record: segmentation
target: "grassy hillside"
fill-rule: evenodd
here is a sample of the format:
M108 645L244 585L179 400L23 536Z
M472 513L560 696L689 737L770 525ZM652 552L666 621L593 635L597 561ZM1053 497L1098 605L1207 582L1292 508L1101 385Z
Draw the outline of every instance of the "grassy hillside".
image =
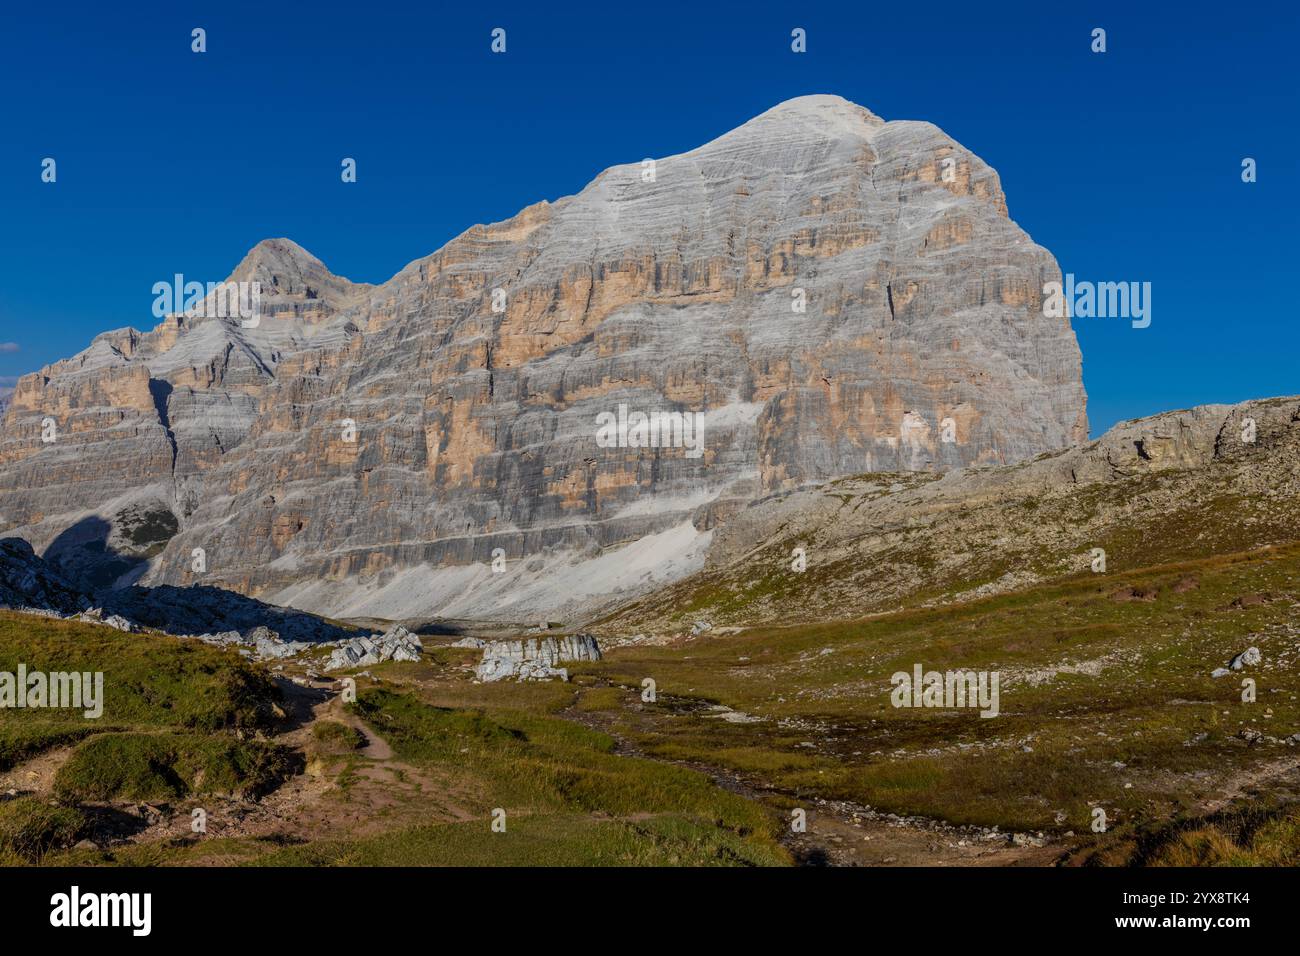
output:
M88 720L77 710L5 709L0 715L0 772L63 746L75 747L58 769L50 795L63 805L52 809L45 795L26 793L0 803L0 857L31 862L87 831L87 819L78 807L89 802L175 799L197 794L239 794L265 792L291 772L293 763L288 750L252 737L272 730L277 723L279 692L264 671L234 654L195 641L154 635L131 635L100 626L0 612L0 671L15 673L22 662L29 672L74 671L104 674L102 716Z
M269 729L274 723L278 692L265 672L232 653L192 640L153 635L129 635L107 627L0 611L0 671L15 672L22 662L29 671L103 672L105 698L102 717L89 721L76 712L35 709L8 710L4 713L0 759L0 770L11 766L28 740L51 734L82 735L111 727L247 733Z
M859 816L893 814L979 830L1038 835L1049 845L1034 861L1086 864L1281 864L1296 859L1300 790L1300 616L1300 544L1065 578L1010 594L817 625L757 628L657 646L616 647L601 662L573 665L573 683L474 683L472 650L436 648L419 662L378 665L349 706L322 689L299 724L276 721L277 691L262 667L202 644L40 619L3 615L5 663L105 669L109 703L98 723L33 711L3 714L9 762L67 750L49 792L0 801L0 862L104 865L225 864L280 865L780 865L792 862L789 810L809 808L817 840L840 839L819 827L838 814L849 860L888 863L894 823L859 830ZM987 720L972 710L895 708L890 677L917 664L928 670L966 669L999 673L1000 714ZM164 820L107 838L100 827L106 812L124 813L141 800L158 803ZM1252 645L1262 661L1219 679L1210 673ZM212 811L210 833L190 834L187 815L192 804ZM86 834L96 835L97 848L71 848ZM657 700L642 700L646 680L654 680ZM1246 678L1254 681L1255 701L1242 700ZM1099 809L1106 814L1105 832L1092 830ZM929 835L931 845L962 837Z
M675 766L616 755L612 738L557 716L573 699L573 688L559 685L472 685L467 679L465 651L439 651L421 663L383 665L381 686L363 679L360 700L302 725L282 721L280 693L263 667L198 642L5 613L0 616L0 669L103 670L106 703L99 721L49 710L6 711L3 715L4 769L48 758L55 769L51 787L0 800L0 863L141 864L249 863L271 865L382 864L441 865L780 865L788 863L770 810L717 787L705 775ZM212 817L209 835L189 833L189 808L202 806ZM162 820L146 826L134 810L141 801L153 805ZM505 813L505 833L490 827L497 808ZM99 847L72 849L72 844L89 835Z
M1291 592L1300 576L1300 547L1290 546L1216 558L1072 578L1012 594L941 608L912 610L849 622L781 628L766 627L664 647L626 647L612 651L603 662L576 667L589 678L620 688L611 708L608 687L601 689L607 728L651 755L724 768L775 788L791 800L845 800L900 814L917 814L953 822L1062 835L1069 830L1097 846L1185 817L1194 818L1258 786L1285 796L1300 785L1300 748L1286 738L1300 732L1300 604ZM889 677L918 663L928 668L1000 671L1001 715L984 720L973 711L894 708ZM1262 651L1262 664L1216 680L1209 674L1250 645ZM1090 827L1095 806L1108 814L1108 833L1094 838ZM656 681L660 702L642 704L639 693L646 678ZM1256 680L1257 702L1242 702L1244 677ZM724 705L758 720L724 720Z

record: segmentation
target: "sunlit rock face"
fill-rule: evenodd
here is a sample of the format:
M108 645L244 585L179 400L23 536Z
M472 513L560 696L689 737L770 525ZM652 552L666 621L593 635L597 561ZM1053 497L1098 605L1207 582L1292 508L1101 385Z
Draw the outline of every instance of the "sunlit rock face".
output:
M216 584L333 615L526 617L575 613L698 569L713 528L749 501L823 479L871 471L934 470L1019 461L1087 438L1079 349L1067 320L1043 317L1043 283L1061 278L1056 261L1011 221L996 172L929 123L885 120L836 96L789 100L695 151L606 170L578 195L530 206L508 221L473 228L377 287L348 282L288 239L260 242L229 277L261 286L261 321L251 329L236 317L168 316L150 333L127 329L100 335L85 352L18 381L0 434L0 529L21 534L55 562L120 582ZM638 428L638 414L666 423L654 441Z

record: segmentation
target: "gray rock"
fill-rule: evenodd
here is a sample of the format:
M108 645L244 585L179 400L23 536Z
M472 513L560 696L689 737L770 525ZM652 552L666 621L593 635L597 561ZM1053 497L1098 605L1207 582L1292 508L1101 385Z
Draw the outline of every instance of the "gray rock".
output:
M105 615L101 608L93 608L75 615L76 620L84 622L105 625L127 633L134 633L139 629L130 621L120 615L112 614Z
M314 645L306 642L285 642L277 636L269 638L260 636L256 641L255 650L258 659L265 660L274 660L294 657L314 647Z
M1041 836L1035 836L1023 833L1013 833L1008 835L1008 844L1019 847L1042 847L1044 844L1044 840Z
M366 667L392 660L399 661L419 661L423 648L420 638L401 625L394 625L386 633L354 638L342 643L333 650L325 667L327 671L350 667Z
M1235 671L1240 671L1247 666L1256 666L1261 662L1262 656L1258 647L1252 646L1234 656L1227 666L1214 669L1210 675L1214 678L1226 676Z
M1234 671L1240 671L1246 666L1255 666L1259 664L1262 658L1260 650L1256 646L1251 646L1241 653L1235 656L1228 666Z
M601 653L595 638L587 633L557 637L531 638L519 641L494 641L485 643L483 657L476 670L476 677L485 683L510 678L522 680L568 680L568 669L557 667L559 663L566 661L593 661L601 659Z

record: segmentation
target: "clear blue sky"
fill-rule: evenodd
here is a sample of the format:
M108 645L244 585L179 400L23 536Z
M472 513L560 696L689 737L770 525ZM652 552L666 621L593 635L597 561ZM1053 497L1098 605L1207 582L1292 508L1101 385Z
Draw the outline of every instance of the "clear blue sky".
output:
M101 330L153 326L151 284L179 272L201 280L222 278L263 237L290 236L349 279L380 282L473 224L507 218L525 204L577 192L605 166L690 149L796 94L839 93L885 118L931 120L999 170L1014 219L1080 279L1152 281L1153 322L1145 331L1118 320L1076 319L1094 435L1120 419L1201 403L1300 392L1299 318L1291 298L1297 258L1297 16L1295 4L997 3L675 3L526 4L224 3L11 4L0 42L0 382L77 351ZM58 161L58 183L40 183L40 161L49 155ZM358 183L340 183L340 160L358 159ZM508 53L491 55L489 32L507 29ZM208 53L190 53L190 30L207 29ZM1090 53L1091 29L1107 29L1108 53ZM790 30L808 30L808 53L790 52ZM1258 183L1241 183L1242 158L1258 160Z

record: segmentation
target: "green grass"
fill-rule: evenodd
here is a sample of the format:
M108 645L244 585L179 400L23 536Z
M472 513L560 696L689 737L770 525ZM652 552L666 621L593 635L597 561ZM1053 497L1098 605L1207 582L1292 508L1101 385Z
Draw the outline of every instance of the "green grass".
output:
M717 788L706 776L684 768L615 754L613 738L549 714L557 692L571 702L574 690L551 684L551 690L532 694L535 710L470 709L435 705L412 694L374 688L360 694L354 711L389 742L400 759L441 770L465 793L469 809L481 818L485 835L492 810L502 807L511 818L542 816L564 820L575 815L592 814L588 825L604 827L621 818L620 827L600 830L619 848L645 822L647 839L657 845L666 841L723 852L721 848L745 846L741 861L786 862L778 843L774 816L756 803ZM663 817L677 822L650 825L650 819ZM655 858L666 862L680 847Z
M506 832L491 832L488 820L420 827L355 841L324 841L280 850L256 859L258 865L292 866L763 866L787 863L782 853L712 825L712 821L669 814L645 817L635 820L598 819L578 814L542 814L506 818Z
M1234 597L1257 592L1286 593L1300 575L1300 548L1289 547L1100 575L1085 574L1022 592L963 604L811 626L753 628L736 635L704 636L680 647L629 647L613 650L603 662L573 666L578 676L632 689L649 676L658 684L659 703L630 706L609 725L651 755L732 770L792 796L849 800L893 812L1010 829L1087 833L1092 806L1104 805L1114 827L1132 828L1184 814L1217 791L1229 776L1290 752L1276 743L1249 747L1237 734L1247 728L1281 738L1300 730L1293 628L1298 606L1289 598L1242 610L1229 607ZM1003 676L1000 717L982 720L974 711L899 709L890 704L890 675L917 663L928 669L996 670ZM1252 643L1262 648L1264 663L1248 673L1258 682L1258 702L1242 703L1241 675L1215 680L1209 672ZM729 724L715 718L706 705L717 702L765 719L758 723ZM1153 601L1118 601L1111 596L1130 587L1154 593ZM1088 665L1092 672L1046 674L1061 664ZM1189 577L1198 583L1190 590L1175 591L1175 585ZM1036 685L1025 678L1035 671L1045 674Z
M22 797L0 802L0 865L19 865L39 862L50 851L73 844L85 825L84 816L74 808L52 806L36 798Z
M1154 866L1197 867L1300 866L1300 804L1264 799L1203 817L1190 817L1159 825L1146 826L1105 839L1075 855L1072 864L1088 866Z
M0 770L6 770L49 749L73 743L92 733L106 729L91 721L85 720L30 719L9 721L6 713L6 722L0 725Z
M267 730L274 725L279 694L267 672L232 653L197 641L156 635L130 635L105 627L0 611L0 671L16 672L19 663L25 663L28 671L104 672L104 699L102 717L88 720L75 711L44 709L5 710L0 739L0 770L45 748L109 728L170 729L204 732L230 731L245 734Z
M1197 827L1185 829L1150 851L1144 862L1156 866L1300 866L1300 808L1293 806L1277 814L1242 813Z
M304 842L247 839L176 839L103 850L67 850L51 859L62 865L180 865L206 863L291 866L378 865L506 865L561 866L789 865L791 859L778 841L780 819L766 807L716 787L706 776L685 768L615 754L613 739L554 715L574 701L574 688L563 685L471 685L458 679L428 690L425 670L421 690L363 689L351 710L386 741L409 770L393 776L398 784L413 774L437 783L424 795L432 809L451 799L459 819L412 825L409 818L375 835ZM312 740L345 741L350 727L326 720ZM505 810L506 832L494 832L491 825L496 809ZM493 706L462 706L462 697L494 700ZM146 773L150 787L171 777ZM423 694L455 701L443 707ZM340 779L336 798L349 799ZM366 758L346 756L364 766Z
M100 735L79 746L58 771L54 783L54 793L65 802L124 800L171 800L199 794L215 794L253 798L269 791L299 767L288 749L261 741L242 741L225 734L143 734L123 733Z
M343 754L365 747L366 738L359 730L342 722L331 720L319 720L312 726L313 748L317 753L328 754Z
M578 711L586 713L622 710L627 692L617 687L593 687L582 691L575 706Z
M84 718L80 710L5 709L0 727L0 771L60 746L75 746L55 775L52 792L66 807L49 819L57 822L76 812L77 803L117 800L170 800L203 793L253 797L268 791L297 769L297 758L285 748L253 738L276 727L280 694L265 670L228 651L191 640L148 634L127 634L101 626L0 612L0 670L14 672L22 662L29 671L103 672L103 710L99 719ZM5 853L32 854L9 846ZM6 807L26 806L22 801L11 801Z

